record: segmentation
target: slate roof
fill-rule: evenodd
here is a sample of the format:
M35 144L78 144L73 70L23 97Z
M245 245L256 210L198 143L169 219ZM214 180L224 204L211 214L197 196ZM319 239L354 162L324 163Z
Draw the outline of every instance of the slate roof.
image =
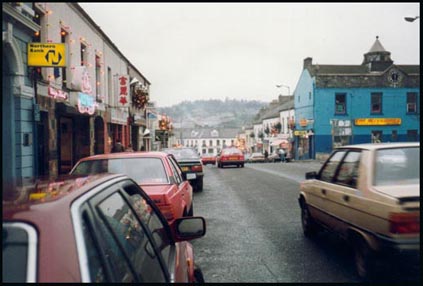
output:
M182 138L185 139L195 139L226 138L236 138L237 135L239 131L239 128L222 128L216 127L218 128L208 127L199 127L197 128L183 128L182 131ZM180 131L181 133L181 129L178 129L174 131L174 135L177 139L181 137ZM216 136L212 136L213 131L214 131L216 130L218 135Z

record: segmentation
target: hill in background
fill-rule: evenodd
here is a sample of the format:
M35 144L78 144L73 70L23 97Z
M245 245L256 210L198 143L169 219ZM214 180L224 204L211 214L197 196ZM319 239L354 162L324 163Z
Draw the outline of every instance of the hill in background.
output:
M216 127L239 128L252 123L259 110L268 105L268 103L255 100L238 100L234 99L216 100L211 100L184 101L179 104L168 107L157 108L160 114L165 114L170 117L174 128L183 128L206 127Z

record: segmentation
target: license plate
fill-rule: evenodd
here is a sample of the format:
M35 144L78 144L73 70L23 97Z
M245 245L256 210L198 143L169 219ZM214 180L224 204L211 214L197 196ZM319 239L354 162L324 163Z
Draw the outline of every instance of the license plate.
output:
M189 167L181 167L181 170L184 171L189 171Z
M196 174L194 173L187 173L187 179L195 179L196 178Z
M238 157L230 157L229 160L238 160Z

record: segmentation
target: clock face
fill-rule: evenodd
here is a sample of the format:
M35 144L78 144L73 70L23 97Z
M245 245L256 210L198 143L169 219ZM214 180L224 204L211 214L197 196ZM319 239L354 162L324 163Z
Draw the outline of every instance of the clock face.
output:
M397 83L401 81L402 80L402 76L401 75L397 69L391 69L388 74L388 81L389 81L393 83Z

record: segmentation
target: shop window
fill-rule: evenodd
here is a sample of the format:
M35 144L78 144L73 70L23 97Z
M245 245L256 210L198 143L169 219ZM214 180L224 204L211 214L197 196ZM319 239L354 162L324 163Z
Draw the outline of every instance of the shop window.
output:
M415 92L408 92L407 95L407 113L417 113L417 93Z
M81 43L80 50L80 56L81 62L81 66L86 66L86 62L87 46L83 43Z
M335 114L346 114L346 94L344 93L336 93L335 96Z
M378 114L382 113L382 93L371 93L371 113L374 114Z

